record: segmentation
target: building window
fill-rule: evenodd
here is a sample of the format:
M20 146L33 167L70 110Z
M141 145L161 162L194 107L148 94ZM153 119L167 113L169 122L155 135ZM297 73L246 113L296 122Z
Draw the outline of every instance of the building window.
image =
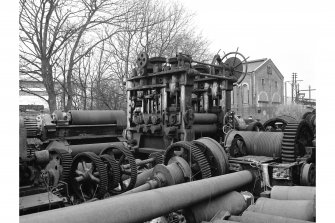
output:
M267 68L267 74L271 75L272 73L272 69L270 65L268 65Z
M242 103L245 104L249 104L249 91L248 86L247 84L243 84L242 89Z
M278 83L279 82L275 81L275 88L277 91L278 87Z
M261 79L262 86L264 87L265 85L265 80L263 79Z

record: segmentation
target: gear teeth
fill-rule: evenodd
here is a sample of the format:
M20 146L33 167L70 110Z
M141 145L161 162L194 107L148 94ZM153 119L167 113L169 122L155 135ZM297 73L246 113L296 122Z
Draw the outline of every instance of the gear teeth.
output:
M152 165L152 167L158 164L163 164L164 160L164 155L160 152L153 152L155 153L151 153L148 158L153 158L156 160L152 163L151 167Z
M121 179L120 167L114 157L111 156L106 154L102 154L104 155L100 155L100 157L107 166L108 178L109 176L108 184L109 192L110 192L116 187L117 187Z
M133 189L136 183L137 177L137 167L135 159L132 153L129 149L122 145L115 144L111 144L111 146L102 151L101 152L100 154L102 155L107 151L111 149L116 149L118 150L127 158L130 165L131 172L129 185L123 190L119 191L115 190L112 190L111 193L115 194L119 194L125 192L125 191ZM121 167L122 164L118 161L117 160L118 168L120 172L119 182L117 183L122 183L121 181L122 176Z
M93 162L96 167L98 172L99 172L99 177L100 181L98 185L98 189L96 195L96 197L100 199L103 198L108 191L108 177L107 170L104 163L100 158L99 156L94 153L90 152L84 152L77 154L74 158L72 167L71 168L71 172L73 177L76 169L77 169L77 165L73 165L77 164L77 160L84 156L88 158ZM73 183L73 185L75 190L77 194L80 198L83 198L81 194L75 186ZM73 178L72 176L72 181L75 181L74 176Z
M38 128L37 126L37 122L36 118L30 117L25 117L24 120L24 125L27 131L27 136L28 138L32 138L37 137L37 132Z
M60 155L60 159L61 163L63 169L61 178L59 179L62 181L69 183L70 179L71 172L72 160L73 162L71 154L67 151L63 149L55 148L53 148L48 151L53 152L54 152Z
M282 150L281 154L282 160L283 163L294 162L295 162L296 158L295 147L295 143L297 134L298 126L299 128L299 123L287 123L287 124L283 132L284 134L282 142Z
M212 176L210 166L205 156L198 147L194 145L190 142L185 141L181 141L173 144L168 147L165 153L164 164L167 165L169 160L174 156L174 150L177 148L182 148L186 150L187 150L187 152L191 153L193 160L197 162L201 171L202 179L209 178Z

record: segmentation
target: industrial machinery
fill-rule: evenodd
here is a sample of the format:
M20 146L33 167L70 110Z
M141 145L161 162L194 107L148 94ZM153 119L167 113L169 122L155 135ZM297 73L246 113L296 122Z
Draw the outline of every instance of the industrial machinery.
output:
M193 60L190 55L180 54L168 59L161 57L150 58L145 52L138 54L137 62L138 68L133 70L133 76L127 80L127 139L133 144L132 148L138 153L146 153L165 150L171 143L179 141L191 141L198 138L208 136L218 141L222 140L224 136L222 130L224 126L229 124L229 117L224 117L226 113L231 111L231 93L234 84L239 83L243 80L247 72L247 69L243 71L243 64L247 60L241 53L237 52L228 53L221 58L218 54L215 56L211 64L204 63Z
M164 215L168 222L197 222L210 220L207 215L226 216L225 212L219 213L216 205L199 204L197 203L221 195L225 198L217 199L218 204L225 203L227 199L237 199L242 202L228 202L243 207L240 212L229 214L239 214L257 198L267 196L276 185L292 186L296 185L315 186L315 153L314 132L307 120L296 120L288 116L277 117L262 124L255 120L246 120L236 115L231 109L231 93L233 86L242 82L247 72L246 58L237 51L222 56L216 55L211 64L193 60L191 56L180 53L171 58L155 57L151 58L144 52L139 54L136 61L137 66L127 80L127 117L120 111L83 111L55 112L52 116L44 115L39 119L20 122L20 134L29 139L37 138L40 142L31 142L21 148L31 148L20 152L23 185L47 185L46 189L35 187L24 190L26 196L34 194L39 196L43 193L55 195L53 206L70 206L81 203L86 204L61 209L51 212L55 221L77 222L86 219L90 221L127 222L136 222L149 220ZM22 222L31 222L36 220L38 214L22 217ZM222 195L234 189L241 192L232 196ZM98 210L103 216L90 216ZM40 213L41 221L50 215ZM57 197L67 200L62 204ZM35 204L38 209L43 205Z

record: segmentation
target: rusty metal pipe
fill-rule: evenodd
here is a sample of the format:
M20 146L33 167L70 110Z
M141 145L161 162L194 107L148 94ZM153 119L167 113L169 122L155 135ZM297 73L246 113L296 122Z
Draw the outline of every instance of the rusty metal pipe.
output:
M238 136L242 137L246 145L246 151L248 155L264 156L273 157L273 156L277 157L281 157L281 146L282 142L283 134L282 132L262 132L240 131L231 131L227 137L226 138L226 146L228 146L233 138Z
M195 204L211 197L215 197L233 190L252 182L255 177L251 171L244 170L239 172L219 176L197 181L190 182L143 192L114 197L107 199L89 203L63 208L22 216L20 218L20 223L55 223L64 222L71 223L94 222L104 223L143 222Z
M218 119L217 115L212 113L194 113L194 124L210 124L217 123Z
M134 188L133 189L119 195L121 195L121 196L133 193L136 193L145 191L154 189L158 187L159 185L157 180L150 180L148 181L144 184Z
M217 131L217 124L210 124L202 125L196 124L198 125L193 125L192 127L193 131L194 129L195 135L206 136L210 136L216 133Z
M244 223L287 223L312 223L309 221L307 221L290 218L279 216L272 215L260 213L252 212L248 211L244 211L241 217L241 222Z
M136 160L136 165L138 166L142 166L144 165L155 161L155 158L148 158L150 159L140 160ZM120 166L125 169L126 169L130 168L130 164L127 164Z
M153 168L146 170L141 173L137 175L137 179L136 181L135 188L146 183L147 181L153 177Z
M211 198L193 206L189 207L185 209L184 215L188 222L199 223L203 221L209 221L221 210L229 211L230 214L234 215L238 215L242 213L247 207L247 203L242 194L235 191L233 191L220 196L213 199Z
M302 186L274 186L271 191L271 197L272 199L283 200L315 200L316 192L316 187Z
M124 111L120 110L70 110L69 112L69 116L70 124L75 125L88 125L107 124L118 124L118 126L126 126L126 115Z
M260 213L279 216L307 221L313 221L315 214L315 200L279 200L261 197L256 201L255 205L249 206L247 210Z

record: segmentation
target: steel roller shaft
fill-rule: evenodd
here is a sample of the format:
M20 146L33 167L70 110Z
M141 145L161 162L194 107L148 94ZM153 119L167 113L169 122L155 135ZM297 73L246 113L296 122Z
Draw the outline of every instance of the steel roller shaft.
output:
M118 222L116 223L129 222L143 222L192 205L203 200L223 194L250 183L253 181L254 177L253 173L247 170L234 173L191 182L138 193L115 197L99 201L43 212L35 214L27 215L20 217L20 223L37 223L41 222L57 223L61 222L74 223L90 222L109 223Z
M124 111L120 110L84 110L86 111L80 110L70 110L69 113L70 117L69 117L71 125L91 125L96 124L94 125L101 124L117 124L120 126L126 126L126 115Z

